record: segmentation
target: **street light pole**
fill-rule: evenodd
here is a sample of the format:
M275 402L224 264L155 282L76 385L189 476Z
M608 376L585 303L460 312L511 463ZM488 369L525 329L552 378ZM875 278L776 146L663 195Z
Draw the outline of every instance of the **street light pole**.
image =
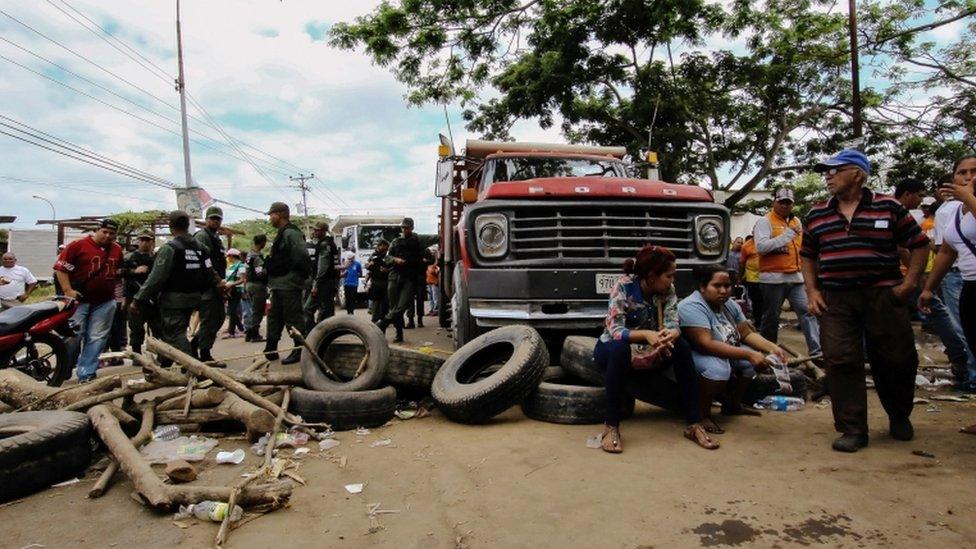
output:
M40 200L46 202L50 207L52 211L52 225L56 225L57 218L55 208L51 201L43 197L37 195L33 195L32 198Z
M852 110L853 136L855 139L863 137L862 107L861 102L859 80L859 59L858 50L857 27L856 0L849 0L849 22L850 44L851 53L850 60L851 64L852 102Z

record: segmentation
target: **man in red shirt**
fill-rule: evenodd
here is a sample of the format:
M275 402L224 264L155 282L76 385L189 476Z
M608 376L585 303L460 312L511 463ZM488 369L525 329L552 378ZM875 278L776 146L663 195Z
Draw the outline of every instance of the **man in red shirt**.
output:
M79 301L79 306L72 319L82 339L82 348L77 367L78 382L84 383L95 379L100 355L108 339L115 312L115 291L118 280L117 273L122 261L122 249L115 241L119 223L111 219L104 219L97 230L88 237L69 243L60 254L54 266L55 275L64 295Z

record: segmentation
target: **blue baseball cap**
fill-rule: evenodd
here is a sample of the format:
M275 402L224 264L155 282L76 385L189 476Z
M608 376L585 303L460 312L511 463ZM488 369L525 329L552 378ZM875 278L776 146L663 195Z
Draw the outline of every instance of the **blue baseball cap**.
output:
M818 163L814 167L814 171L821 173L826 171L831 168L846 165L853 165L859 168L867 174L870 174L870 163L865 154L855 149L844 149L835 155Z

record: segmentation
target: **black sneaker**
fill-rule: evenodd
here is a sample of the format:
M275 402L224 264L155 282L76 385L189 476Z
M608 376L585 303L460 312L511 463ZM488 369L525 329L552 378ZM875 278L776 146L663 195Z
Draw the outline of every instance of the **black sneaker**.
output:
M869 437L865 434L844 434L836 439L832 444L832 448L837 451L849 453L853 453L868 445Z
M903 419L890 419L889 422L890 433L893 438L900 441L909 441L913 439L914 435L914 431L912 423L907 417Z

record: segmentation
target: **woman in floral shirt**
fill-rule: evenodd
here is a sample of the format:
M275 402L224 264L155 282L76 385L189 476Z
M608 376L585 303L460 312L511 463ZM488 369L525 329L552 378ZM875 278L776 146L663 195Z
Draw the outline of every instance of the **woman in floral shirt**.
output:
M646 246L624 264L624 274L611 290L605 328L594 350L594 360L605 373L607 405L605 428L602 438L602 448L609 453L620 453L622 449L619 427L622 404L628 389L639 399L670 409L681 408L689 424L683 435L705 448L713 449L718 447L701 426L701 410L698 399L698 387L689 345L680 337L676 295L673 284L676 268L675 256L666 248L658 246ZM652 349L660 349L663 357L654 369L632 369L632 344L645 345Z

